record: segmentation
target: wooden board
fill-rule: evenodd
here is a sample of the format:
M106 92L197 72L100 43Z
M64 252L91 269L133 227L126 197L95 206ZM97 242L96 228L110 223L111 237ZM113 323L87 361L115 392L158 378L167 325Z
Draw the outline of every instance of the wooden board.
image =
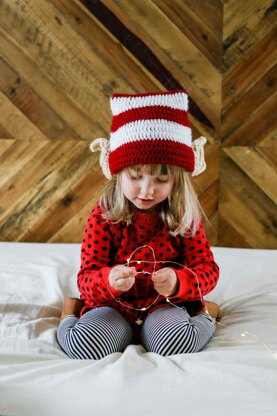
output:
M149 91L163 91L184 88L190 94L190 117L194 139L203 134L207 138L206 154L208 169L193 181L210 223L206 224L208 237L214 245L245 247L277 248L276 227L276 162L277 158L276 141L277 122L276 105L277 54L276 41L276 8L271 0L247 0L240 2L233 0L201 2L194 0L142 0L138 1L118 0L0 0L0 241L80 242L88 214L93 203L99 197L106 182L98 164L98 156L89 152L89 142L95 138L109 136L111 117L108 98L114 92L137 93Z

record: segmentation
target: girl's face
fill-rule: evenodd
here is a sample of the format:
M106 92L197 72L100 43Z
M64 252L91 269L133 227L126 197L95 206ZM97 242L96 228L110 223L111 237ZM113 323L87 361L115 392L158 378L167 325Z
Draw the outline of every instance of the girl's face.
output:
M160 175L151 175L143 170L135 170L131 168L127 168L122 171L122 189L124 194L127 199L139 209L148 211L154 208L158 204L166 199L170 194L174 184L174 180L172 176L162 174Z

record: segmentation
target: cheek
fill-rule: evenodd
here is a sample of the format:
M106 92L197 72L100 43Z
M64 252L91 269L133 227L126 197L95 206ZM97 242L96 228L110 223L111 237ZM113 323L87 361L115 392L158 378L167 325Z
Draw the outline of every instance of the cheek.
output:
M167 186L163 187L163 189L161 191L161 195L164 195L165 197L169 196L172 190L173 186L173 184L168 184Z
M135 184L126 178L126 179L122 181L122 189L125 196L132 195L135 191Z

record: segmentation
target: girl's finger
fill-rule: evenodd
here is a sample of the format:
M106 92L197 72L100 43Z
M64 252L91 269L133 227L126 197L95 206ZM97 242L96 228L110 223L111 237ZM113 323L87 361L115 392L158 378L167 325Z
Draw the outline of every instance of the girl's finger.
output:
M160 284L165 282L166 280L166 278L163 278L160 273L158 276L158 274L156 275L157 274L152 274L152 281Z
M130 276L135 276L136 272L136 269L133 267L125 267L120 271L120 275L117 280L121 279L122 278L128 278Z

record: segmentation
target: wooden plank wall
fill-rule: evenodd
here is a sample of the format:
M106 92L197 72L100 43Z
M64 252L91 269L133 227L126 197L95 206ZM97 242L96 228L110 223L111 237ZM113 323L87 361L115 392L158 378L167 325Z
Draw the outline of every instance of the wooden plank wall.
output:
M88 214L93 203L99 196L106 182L98 165L98 156L90 153L88 146L90 141L97 137L108 137L111 118L108 99L113 92L131 93L185 88L190 96L190 117L195 138L202 134L208 138L206 149L208 170L194 181L199 197L210 220L207 233L213 245L239 247L277 248L276 227L276 121L276 0L133 0L0 0L0 241L80 242Z

